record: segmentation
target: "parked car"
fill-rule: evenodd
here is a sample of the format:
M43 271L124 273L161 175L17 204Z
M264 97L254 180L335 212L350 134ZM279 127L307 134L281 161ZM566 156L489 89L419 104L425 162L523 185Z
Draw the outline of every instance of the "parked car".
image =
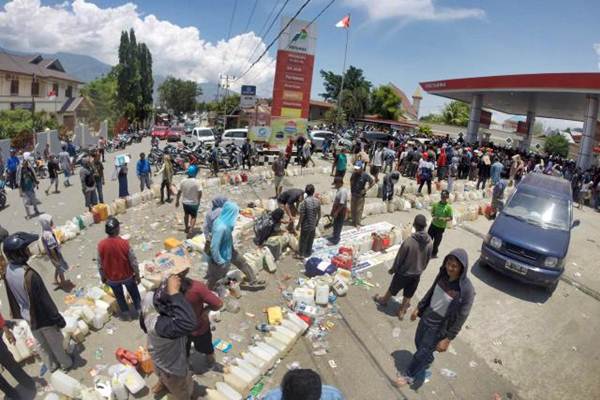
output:
M180 141L184 133L183 128L178 126L175 126L168 128L166 135L165 134L167 142L176 141Z
M322 151L323 146L325 139L329 138L333 142L337 136L335 134L329 131L321 130L314 130L309 132L309 137L312 142L314 146L315 151Z
M384 132L378 131L369 131L363 133L362 137L362 141L367 144L372 145L383 144L385 148L390 140L394 140L396 145L400 144L402 142L396 138L392 135Z
M164 126L155 126L152 131L151 137L152 135L153 139L155 137L159 139L159 140L163 140L166 139L166 135L167 133L168 127Z
M191 137L193 141L205 145L215 145L216 139L214 132L212 128L204 127L195 127L191 133Z
M571 183L567 180L541 174L528 174L521 181L492 225L487 236L482 245L480 261L480 265L489 266L502 273L520 281L545 287L550 292L554 291L564 270L572 229L580 224L579 220L573 220Z
M196 127L196 124L192 122L186 122L185 124L184 122L183 130L186 135L190 135L195 127Z
M220 145L235 144L240 146L246 141L248 133L248 129L242 128L236 129L229 129L224 131L221 137Z

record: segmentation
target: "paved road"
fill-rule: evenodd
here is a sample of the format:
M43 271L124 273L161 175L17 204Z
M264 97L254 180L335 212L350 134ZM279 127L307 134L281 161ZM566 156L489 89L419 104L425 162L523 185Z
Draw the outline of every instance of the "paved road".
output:
M349 399L491 399L496 392L505 399L529 399L600 398L597 373L600 369L600 351L597 345L597 333L600 329L600 302L571 285L561 282L552 298L540 290L517 283L477 265L481 238L463 228L446 231L440 252L444 254L457 247L463 247L469 252L471 277L477 293L473 310L463 330L452 345L453 351L435 356L431 381L416 391L409 389L398 390L390 384L398 369L405 366L414 347L413 340L416 323L398 320L393 316L395 306L379 311L371 299L372 294L386 290L390 277L382 268L372 269L370 281L380 286L376 289L352 288L347 296L338 300L339 312L329 318L335 325L328 334L329 354L315 357L311 343L306 337L298 342L266 382L270 386L277 385L290 363L297 361L301 366L316 369L326 382L338 386ZM218 323L213 336L226 339L233 333L242 335L242 343L233 340L233 353L217 355L220 360L237 356L256 333L252 326L265 320L264 307L285 303L280 290L296 286L295 279L301 276L302 267L288 256L281 261L277 273L266 277L270 285L265 291L243 294L240 313L224 313L222 322ZM151 203L129 211L120 217L124 233L132 234L131 241L140 260L151 258L168 235L183 238L181 212L172 205L158 205ZM90 370L114 362L114 349L119 346L134 349L146 340L136 323L110 321L111 335L104 329L87 337L80 367L70 374L91 386ZM94 264L96 242L103 237L103 226L93 226L75 240L64 245L64 252L73 269L67 275L79 286L97 285L98 279ZM44 203L57 217L59 223L83 209L81 192L76 188L67 189L68 196L52 196ZM600 220L597 214L585 211L580 233L574 234L569 261L576 262L591 250L585 234L597 233ZM272 195L272 186L259 184L222 190L243 205L257 197L266 198ZM304 176L284 179L285 186L301 187L311 182L321 191L329 190L331 178L327 176ZM201 357L193 354L192 362L200 384L210 386L221 377L218 373L205 371ZM385 220L399 225L412 221L416 210L368 217L366 223ZM416 297L422 296L438 270L442 260L434 260L424 273ZM38 230L33 221L25 221L20 203L16 216L7 221L8 228ZM32 263L50 283L53 269L46 259L36 259ZM593 263L581 262L581 280L596 274ZM52 295L61 309L66 308L63 292L53 291ZM199 256L194 255L194 275L201 275L202 269ZM5 291L0 289L1 311L8 314ZM442 367L454 371L458 376L450 379L440 375ZM490 222L479 220L471 228L484 231ZM205 198L210 198L220 190L206 188ZM39 366L34 363L27 366L29 373L37 373ZM147 146L131 147L132 156ZM109 196L115 196L115 184L108 188ZM398 337L393 337L393 328L401 328ZM138 398L151 398L147 391ZM150 227L152 222L159 222L159 228ZM330 367L329 360L335 360L336 368Z

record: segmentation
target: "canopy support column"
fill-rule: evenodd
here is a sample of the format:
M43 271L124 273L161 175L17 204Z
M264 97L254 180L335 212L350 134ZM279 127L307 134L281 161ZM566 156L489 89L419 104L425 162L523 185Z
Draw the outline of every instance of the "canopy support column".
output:
M599 107L599 101L597 96L588 95L587 100L587 104L584 122L582 138L577 161L577 166L584 170L590 167L593 161L593 151L598 121Z
M481 110L483 102L483 95L478 93L473 95L471 106L470 116L467 129L466 143L476 143L478 139L478 133L480 124Z

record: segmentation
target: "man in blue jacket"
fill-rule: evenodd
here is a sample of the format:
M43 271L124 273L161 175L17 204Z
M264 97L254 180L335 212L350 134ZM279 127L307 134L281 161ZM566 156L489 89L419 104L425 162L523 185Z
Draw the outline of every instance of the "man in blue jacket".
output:
M143 191L145 186L150 190L150 183L151 167L148 161L145 157L145 153L142 152L138 161L136 165L136 173L140 181L140 191Z
M11 148L10 153L10 157L7 159L6 164L7 180L8 180L7 184L11 189L15 189L17 186L17 181L16 177L18 168L20 161L16 154L16 150Z
M438 274L431 287L411 315L411 322L420 318L415 337L416 351L407 369L395 380L398 387L424 381L426 371L434 360L433 352L445 352L451 343L460 331L470 312L474 300L475 292L471 282L467 276L468 264L468 257L465 249L455 249L446 256Z

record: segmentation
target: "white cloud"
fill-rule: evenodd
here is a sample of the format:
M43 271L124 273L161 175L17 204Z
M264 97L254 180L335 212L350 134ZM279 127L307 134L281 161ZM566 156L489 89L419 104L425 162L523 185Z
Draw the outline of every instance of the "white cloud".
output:
M376 20L391 18L398 18L404 20L441 20L439 21L473 18L485 18L485 11L478 8L450 8L438 7L434 4L434 0L345 0L349 5L365 9L371 19Z
M597 43L593 45L593 47L595 51L599 58L600 58L600 43ZM598 63L598 67L600 70L600 59Z
M37 0L13 0L6 3L0 11L0 43L5 47L16 50L34 52L54 52L61 51L89 55L111 65L116 64L118 56L117 52L121 31L134 28L138 40L147 44L153 56L155 73L204 82L217 82L220 72L239 77L250 65L249 58L255 47L259 46L253 57L253 61L267 46L252 32L246 33L214 43L202 39L196 27L182 27L151 14L142 16L136 4L128 3L115 7L101 8L84 0L76 0L55 6L44 6ZM261 95L271 95L274 72L274 64L271 57L265 56L244 79L234 83L231 88L236 89L243 83L256 84Z

